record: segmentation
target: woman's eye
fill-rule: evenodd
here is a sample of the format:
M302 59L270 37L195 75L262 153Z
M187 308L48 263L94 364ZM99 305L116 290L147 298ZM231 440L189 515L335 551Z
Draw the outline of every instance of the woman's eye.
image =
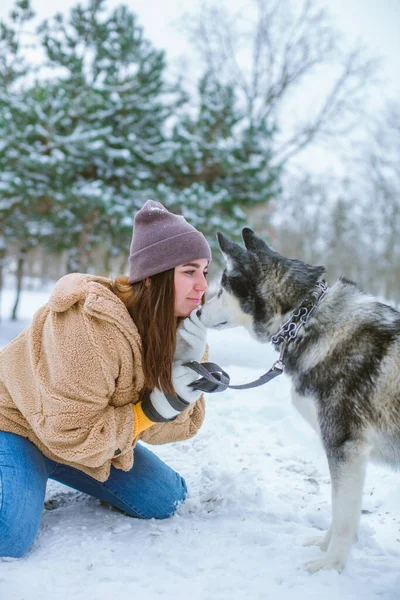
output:
M189 275L192 275L196 272L193 270L189 270L191 271L185 271L185 273Z

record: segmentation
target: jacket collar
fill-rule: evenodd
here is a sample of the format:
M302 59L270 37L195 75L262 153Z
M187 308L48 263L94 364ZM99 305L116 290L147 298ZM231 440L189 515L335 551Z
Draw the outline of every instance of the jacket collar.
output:
M51 294L48 304L51 310L58 312L64 312L79 302L83 302L83 308L84 312L100 319L115 323L131 341L136 346L141 346L141 340L135 324L123 302L109 289L110 280L106 278L97 276L77 273L72 273L64 276L57 282Z

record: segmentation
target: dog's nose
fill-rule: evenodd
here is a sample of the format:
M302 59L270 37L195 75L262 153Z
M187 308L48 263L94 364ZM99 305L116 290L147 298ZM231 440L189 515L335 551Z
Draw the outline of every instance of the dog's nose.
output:
M200 318L202 310L202 308L199 308L196 313L197 317L198 317Z

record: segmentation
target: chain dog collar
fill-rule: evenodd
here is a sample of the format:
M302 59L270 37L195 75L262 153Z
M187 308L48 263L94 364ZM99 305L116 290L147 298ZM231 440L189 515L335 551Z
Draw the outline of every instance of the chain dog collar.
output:
M292 340L296 338L300 329L307 321L312 313L327 293L329 289L324 280L317 283L311 292L311 296L303 300L296 310L292 313L290 317L281 327L277 333L271 336L270 340L274 345L285 344L285 347Z

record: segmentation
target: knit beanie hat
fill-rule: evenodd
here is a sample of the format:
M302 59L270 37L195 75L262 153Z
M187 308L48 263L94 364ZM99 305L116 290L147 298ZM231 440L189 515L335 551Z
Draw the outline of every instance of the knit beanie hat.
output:
M134 220L133 237L130 248L129 265L129 283L132 284L151 276L160 273L196 259L206 259L211 262L211 251L208 243L203 235L185 220L184 216L172 214L157 201L147 200L143 206L137 213Z

